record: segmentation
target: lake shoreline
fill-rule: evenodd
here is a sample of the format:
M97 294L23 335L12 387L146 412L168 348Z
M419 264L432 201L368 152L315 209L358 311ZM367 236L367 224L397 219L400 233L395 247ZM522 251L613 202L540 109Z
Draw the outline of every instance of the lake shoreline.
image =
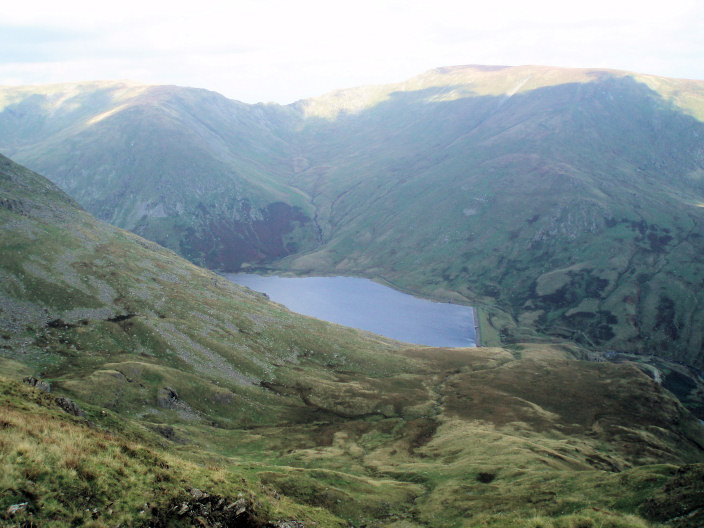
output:
M481 347L480 329L478 308L472 306L474 324L475 332L475 347Z
M265 294L273 301L283 305L292 311L333 323L371 332L394 340L411 344L441 348L471 348L477 346L478 315L475 307L447 301L439 301L410 294L392 286L389 281L340 275L308 276L270 272L265 275L248 270L244 272L223 274L228 280Z
M264 276L272 276L296 278L321 277L335 277L364 278L406 294L417 298L438 303L447 303L474 308L471 300L458 292L453 290L446 290L453 295L441 295L437 296L400 286L396 283L380 275L361 273L350 275L338 272L302 272L293 270L252 266L243 268L236 271L231 271L213 270L218 274L224 276L228 274L235 274L239 273L250 274L254 274Z

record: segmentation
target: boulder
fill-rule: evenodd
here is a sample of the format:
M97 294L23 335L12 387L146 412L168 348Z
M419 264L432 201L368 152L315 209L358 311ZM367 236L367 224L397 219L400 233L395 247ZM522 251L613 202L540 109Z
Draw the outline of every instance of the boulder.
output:
M5 514L9 517L13 517L19 513L27 511L29 502L25 502L14 504L8 507Z
M24 383L40 390L47 393L51 392L51 388L49 383L45 381L32 377L28 376L23 379Z
M80 409L76 403L69 399L64 397L58 397L55 401L59 407L60 407L66 412L74 416L81 417L85 417L85 413Z
M179 400L178 393L173 389L169 387L160 388L157 394L157 405L163 408L169 409L174 407Z

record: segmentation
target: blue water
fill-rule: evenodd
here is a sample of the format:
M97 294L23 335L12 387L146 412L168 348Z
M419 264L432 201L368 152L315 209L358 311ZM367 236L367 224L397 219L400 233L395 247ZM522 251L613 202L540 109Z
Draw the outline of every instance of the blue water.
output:
M430 301L405 294L367 279L347 277L317 277L295 278L236 273L224 275L231 281L257 291L265 293L274 301L282 304L293 311L331 322L369 331L391 338L410 343L443 347L475 347L475 331L472 307Z

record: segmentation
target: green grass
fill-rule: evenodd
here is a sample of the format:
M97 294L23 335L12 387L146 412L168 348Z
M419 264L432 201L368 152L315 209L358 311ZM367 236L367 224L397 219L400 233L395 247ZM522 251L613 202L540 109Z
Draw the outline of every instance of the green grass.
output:
M3 511L12 504L29 502L29 510L13 521L31 520L51 527L74 523L103 526L125 523L137 527L168 519L174 526L189 520L177 516L174 509L189 498L192 487L233 502L243 495L252 498L254 519L292 518L324 526L367 523L376 526L488 526L518 526L533 522L548 526L652 526L637 515L641 504L668 481L676 467L666 465L637 467L618 474L566 466L564 454L553 466L543 463L543 454L567 445L588 449L589 439L535 437L535 444L527 434L478 423L447 419L426 446L415 447L409 441L410 423L378 421L232 431L198 428L220 446L219 451L189 434L187 445L166 443L142 421L84 404L89 420L69 416L57 408L53 396L0 379L3 403L0 442L4 470L0 505ZM222 448L224 438L233 442L229 448ZM276 445L289 450L288 455L281 455ZM480 474L492 475L488 484Z
M226 505L246 497L251 527L291 518L310 526L410 526L414 527L513 526L534 522L552 526L647 524L646 498L658 498L682 465L704 463L704 429L674 397L632 365L575 361L579 347L519 342L505 348L442 349L415 347L295 314L134 235L95 221L36 175L5 161L0 179L1 194L23 202L23 213L0 209L1 260L0 367L5 378L0 381L0 455L3 469L0 506L3 523L111 526L188 525L198 522L197 516L178 516L184 502L202 508L190 489L199 488ZM85 411L86 418L71 417L58 408L56 397L70 397ZM52 384L51 395L20 385L17 380L31 374ZM491 311L491 324L504 333L511 316ZM20 517L9 519L8 506L28 502L28 509ZM46 282L67 295L43 295Z
M699 162L690 159L686 146L694 139L688 132L703 125L669 103L676 85L692 96L687 105L701 98L701 83L647 82L621 73L519 68L483 72L473 68L437 72L379 98L350 117L341 114L334 120L308 123L310 179L303 172L290 181L314 195L326 241L318 250L282 260L279 269L310 273L345 273L381 278L406 290L472 304L509 315L490 344L540 338L567 339L592 348L651 352L698 366L702 342L697 287L702 278L696 255L701 252L702 209L692 206L692 198L704 192L700 184L689 176ZM443 83L456 82L473 92L428 103L435 93L451 95ZM512 83L520 84L521 75L532 80L507 102L494 97ZM674 317L660 321L658 303L667 290L674 305ZM653 151L653 118L667 124L667 131ZM553 273L562 277L562 288L544 292L540 287ZM585 299L595 301L579 316L572 315ZM572 268L585 270L578 277L566 275ZM346 100L334 94L320 102ZM620 103L607 95L619 93ZM325 179L316 176L325 167Z
M246 483L240 474L218 466L208 466L174 455L156 444L154 437L140 425L96 409L87 408L99 425L70 417L58 409L50 396L25 388L2 377L0 384L2 395L2 426L0 436L3 471L0 489L0 504L3 514L11 504L29 503L27 510L11 518L5 512L4 521L21 524L25 522L48 526L82 525L99 527L116 525L147 526L158 524L173 526L191 525L196 519L177 515L180 504L193 501L190 489L194 488L221 497L230 504L243 497L250 499L250 526L258 526L267 520L293 515L307 523L317 523L324 526L342 526L341 522L323 510L316 510L299 506L285 499L273 498L270 491Z
M400 84L343 90L288 106L248 106L202 90L96 83L30 88L1 89L0 106L9 110L22 103L22 120L8 111L0 128L0 144L59 183L91 211L216 270L251 265L289 272L358 275L383 280L409 292L480 307L500 319L487 333L487 344L568 340L592 349L652 353L701 368L704 337L700 290L704 191L701 160L696 156L703 131L704 88L701 81L678 80L618 71L525 66L508 68L466 66L436 69ZM294 209L273 219L271 205L280 202ZM37 277L37 292L50 288Z

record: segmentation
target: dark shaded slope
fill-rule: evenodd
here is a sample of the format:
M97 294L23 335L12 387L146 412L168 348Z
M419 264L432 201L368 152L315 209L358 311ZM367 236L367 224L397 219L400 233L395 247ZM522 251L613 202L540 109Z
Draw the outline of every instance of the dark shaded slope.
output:
M308 123L308 136L319 142L309 150L308 168L294 180L313 196L329 240L322 251L301 257L290 265L300 270L336 270L349 273L378 274L409 289L419 289L432 294L454 291L470 300L494 299L518 322L500 329L506 340L525 339L531 330L577 340L586 345L656 353L701 366L702 350L702 318L700 288L704 274L697 262L702 250L704 186L703 123L686 114L634 78L605 76L589 83L561 84L506 96L465 96L456 100L434 102L446 89L392 93L387 100L358 114Z
M0 118L1 143L6 152L48 176L98 218L133 231L177 251L194 261L216 269L237 270L242 261L255 262L282 257L314 242L316 233L306 196L280 182L288 161L286 137L280 132L289 112L276 106L248 106L204 90L97 83L92 85L51 87L45 95L19 90L10 94L17 102L6 103Z

